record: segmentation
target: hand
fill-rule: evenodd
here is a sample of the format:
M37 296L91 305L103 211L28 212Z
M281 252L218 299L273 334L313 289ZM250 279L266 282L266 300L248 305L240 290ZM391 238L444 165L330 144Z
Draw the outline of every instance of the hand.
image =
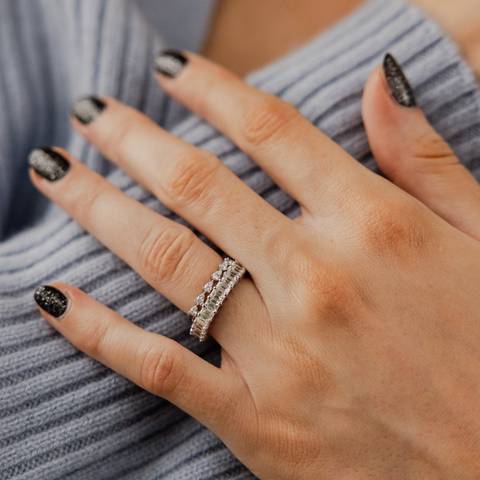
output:
M241 280L218 312L210 332L223 348L220 370L171 340L140 329L79 290L66 284L54 284L66 297L53 295L54 306L39 302L54 315L41 311L48 322L80 349L151 392L174 403L214 431L240 460L261 479L376 478L478 478L480 474L480 303L480 187L427 122L419 109L401 107L392 97L380 67L371 76L365 90L364 119L375 156L391 182L368 171L303 118L292 106L244 84L238 77L197 56L188 53L188 62L177 78L158 77L164 89L225 133L302 205L302 216L293 221L285 217L241 182L217 158L169 134L140 113L108 97L82 117L88 124L73 120L75 128L108 157L231 256L244 264L252 277ZM31 171L34 184L186 313L222 258L185 227L159 215L130 198L60 148L55 151L69 160L49 172L58 181L48 181Z

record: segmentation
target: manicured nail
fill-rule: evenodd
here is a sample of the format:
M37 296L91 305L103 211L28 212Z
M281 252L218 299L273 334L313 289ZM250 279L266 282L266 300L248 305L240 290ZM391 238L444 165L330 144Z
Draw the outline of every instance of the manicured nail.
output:
M45 311L49 314L56 318L60 317L66 312L68 304L68 299L62 292L55 288L51 286L41 286L36 290L34 294L34 298L38 305Z
M89 124L98 118L106 107L106 103L94 96L91 96L80 99L74 106L72 110L71 115L78 119L82 123L86 125Z
M391 90L393 96L400 105L408 108L412 108L418 106L412 89L403 71L395 59L391 54L387 54L385 58L383 67L386 80Z
M175 78L179 76L188 62L188 60L181 52L172 50L167 50L162 52L158 55L154 61L154 67L157 72L166 76L170 78Z
M55 151L47 147L42 147L36 149L31 152L28 159L29 165L33 168L35 172L49 181L55 181L60 179L65 176L70 166L69 162L61 155Z

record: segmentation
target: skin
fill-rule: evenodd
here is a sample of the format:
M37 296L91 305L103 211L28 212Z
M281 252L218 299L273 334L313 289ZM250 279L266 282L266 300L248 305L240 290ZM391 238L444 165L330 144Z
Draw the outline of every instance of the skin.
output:
M222 368L214 367L170 339L140 329L71 285L53 284L68 296L69 308L60 320L41 312L47 321L80 349L152 393L164 397L198 419L222 439L234 454L261 479L474 479L480 477L480 303L480 187L427 122L419 109L403 109L392 98L380 68L373 73L365 89L363 114L372 150L391 182L367 170L302 117L294 107L249 86L232 73L200 57L188 53L190 62L178 79L157 78L164 89L230 137L302 206L302 216L290 221L253 192L213 156L169 134L140 113L112 99L100 117L86 127L73 119L73 127L99 150L249 270L251 278L242 279L220 310L210 331L222 348ZM33 183L182 310L186 312L222 259L188 230L136 202L71 156L72 167L64 178L52 184L31 172Z
M210 33L202 53L208 58L243 76L282 57L331 26L365 3L365 0L230 0L219 0L218 7L211 26ZM412 0L412 2L422 8L437 21L459 46L462 54L480 78L480 9L477 0Z
M210 33L203 50L203 55L242 76L280 58L310 40L322 31L331 26L365 2L365 0L343 0L337 1L301 0L220 0L212 23Z

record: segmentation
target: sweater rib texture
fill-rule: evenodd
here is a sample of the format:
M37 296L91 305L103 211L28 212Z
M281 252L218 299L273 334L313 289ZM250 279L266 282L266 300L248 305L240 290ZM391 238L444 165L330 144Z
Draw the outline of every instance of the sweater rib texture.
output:
M132 1L115 0L0 0L0 244L0 479L176 479L249 479L254 477L209 430L167 401L152 395L77 350L42 319L32 297L35 287L56 280L77 286L144 329L172 338L209 361L219 363L220 349L213 339L201 344L188 334L190 319L54 205L41 197L31 186L27 173L27 155L35 146L61 145L137 200L167 217L184 222L72 132L67 116L74 99L86 94L110 95L141 110L165 128L189 142L216 154L231 170L269 202L290 217L299 215L298 205L279 188L243 153L219 132L166 96L157 85L151 66L155 54L166 45L149 27ZM405 70L420 105L437 131L450 143L465 166L480 179L480 98L474 76L460 56L457 49L441 30L418 9L397 0L373 0L335 27L285 58L249 76L248 82L297 106L310 121L371 170L378 171L367 141L361 114L362 94L367 78L388 51L393 53Z

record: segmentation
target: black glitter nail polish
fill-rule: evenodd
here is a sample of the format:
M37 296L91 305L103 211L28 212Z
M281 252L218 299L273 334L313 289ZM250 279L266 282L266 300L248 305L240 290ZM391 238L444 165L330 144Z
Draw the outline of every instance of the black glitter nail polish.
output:
M408 108L412 108L418 106L412 89L400 66L391 54L387 54L384 61L384 65L383 65L385 77L390 88L393 96L400 105Z
M29 164L35 171L38 174L50 181L55 181L63 178L69 169L70 165L68 161L61 155L57 152L47 147L41 147L32 151L28 159Z
M188 60L181 52L172 50L167 50L162 52L155 58L154 63L154 67L157 72L166 76L170 78L175 78L180 75L187 64Z
M55 288L51 286L41 286L36 290L34 294L34 298L38 305L45 311L49 314L56 318L61 317L65 312L67 308L68 303L68 299L62 292Z
M71 116L73 116L79 120L82 124L88 125L99 117L106 107L106 103L94 96L91 96L80 99L74 106L71 112Z

